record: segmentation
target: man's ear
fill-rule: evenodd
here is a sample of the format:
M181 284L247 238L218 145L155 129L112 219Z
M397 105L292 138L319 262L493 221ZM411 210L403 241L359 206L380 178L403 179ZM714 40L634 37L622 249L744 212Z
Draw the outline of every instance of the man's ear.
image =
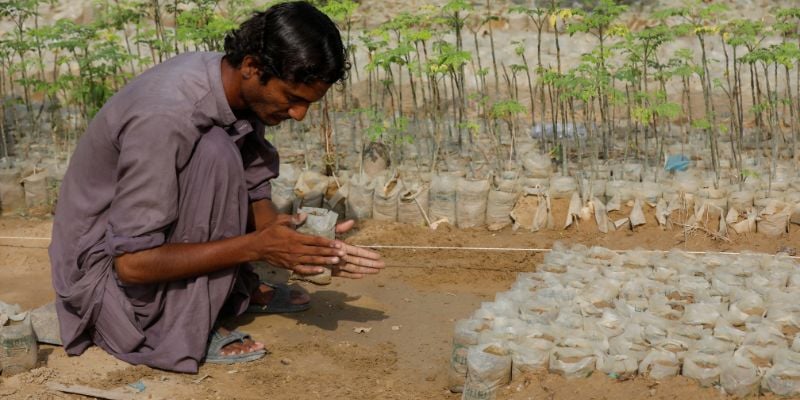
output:
M261 73L260 66L257 59L255 57L247 55L242 61L240 69L241 74L244 79L248 79L253 76L257 76Z

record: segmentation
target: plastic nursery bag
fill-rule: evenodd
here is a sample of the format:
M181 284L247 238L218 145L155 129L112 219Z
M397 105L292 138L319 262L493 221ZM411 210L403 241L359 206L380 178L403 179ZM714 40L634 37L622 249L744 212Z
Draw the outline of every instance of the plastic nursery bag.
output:
M398 205L398 200L402 186L402 183L396 174L386 180L381 177L377 178L375 188L373 202L373 219L380 221L384 221L393 222L397 221Z
M347 184L348 188L348 195L346 201L346 217L350 219L362 220L372 218L374 191L373 182L367 176L362 174L350 179Z
M295 196L294 203L294 209L297 210L302 207L321 207L324 193L328 185L328 177L314 171L305 171L300 174L294 187L294 192Z
M596 364L596 357L592 348L568 347L555 347L550 354L549 367L549 372L559 374L567 378L581 378L588 377L594 371Z
M785 351L776 356L775 365L767 370L762 381L762 388L781 396L796 396L800 395L800 353L792 351Z
M488 180L475 180L459 179L457 186L456 220L458 228L463 228L480 227L485 225L488 196L490 185Z
M462 400L480 400L495 399L498 388L503 385L509 383L511 376L511 357L506 349L496 343L490 343L473 347L468 351L467 360L468 371L463 393Z
M615 377L619 379L627 379L632 377L637 373L639 361L633 356L620 354L616 355L609 355L604 353L598 354L597 363L597 369L607 375Z
M449 373L448 376L448 384L450 391L455 393L462 392L466 380L467 372L467 354L471 346L477 345L479 333L478 330L481 326L480 321L469 319L462 319L455 323Z
M512 359L512 379L516 379L520 375L547 369L551 351L554 346L553 342L549 340L541 338L523 338L515 342L510 344L511 355Z
M304 223L296 229L300 233L332 239L335 239L335 228L338 217L338 214L330 210L320 208L306 207L302 207L297 211L308 215ZM301 275L293 272L290 276L289 280L300 280L305 281L319 285L326 285L331 283L331 270L326 267L322 273L314 275Z
M675 353L666 350L655 348L657 349L652 349L639 365L639 374L655 380L659 380L677 375L680 370L681 365Z
M732 353L728 355L715 355L694 351L688 353L685 357L683 365L682 374L687 377L697 380L700 385L704 387L709 387L719 382L720 378L721 368L732 355Z
M741 398L758 393L761 377L758 369L754 363L748 358L735 353L733 357L724 365L721 371L720 378L721 384L726 393Z

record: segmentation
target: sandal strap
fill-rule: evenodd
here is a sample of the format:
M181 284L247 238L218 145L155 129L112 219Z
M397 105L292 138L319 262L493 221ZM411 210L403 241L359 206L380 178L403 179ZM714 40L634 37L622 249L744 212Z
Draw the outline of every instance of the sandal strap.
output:
M220 334L218 329L214 329L209 337L208 354L218 354L223 347L236 342L244 343L245 339L249 339L251 335L234 330L229 331L229 334L224 336Z

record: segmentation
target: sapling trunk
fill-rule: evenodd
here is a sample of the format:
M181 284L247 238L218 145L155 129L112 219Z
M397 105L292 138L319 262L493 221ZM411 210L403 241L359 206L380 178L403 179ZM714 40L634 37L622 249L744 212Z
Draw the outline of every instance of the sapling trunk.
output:
M535 116L534 95L532 81L529 64L525 55L523 51L521 55L525 69L527 81L529 95L530 107L530 113L532 125L535 123Z
M626 81L625 86L626 101L627 119L627 126L624 137L623 163L627 162L629 149L630 145L630 135L632 128L631 123L633 118L632 107L632 101L630 93L630 84Z
M710 126L708 129L710 139L712 164L715 175L715 188L719 181L719 173L718 169L719 161L719 154L717 136L717 131L716 120L711 97L711 93L710 72L708 66L708 62L704 37L702 34L697 34L701 47L702 56L701 57L703 72L701 79L705 105L706 118Z
M784 65L785 76L786 84L786 93L788 100L792 134L792 150L791 155L794 160L797 156L797 148L798 124L794 104L794 100L791 88L791 78L788 65Z
M768 184L768 196L771 196L771 186L774 179L777 165L778 154L778 145L777 140L778 136L777 127L777 122L774 117L774 111L776 104L774 103L771 91L768 66L766 60L763 64L765 83L765 88L767 96L767 103L768 111L767 116L768 128L771 134L771 163Z
M490 47L492 58L492 62L494 74L495 82L495 98L499 97L499 74L497 66L495 47L494 42L492 22L491 0L486 0L487 8L487 13L490 18L487 22L490 41Z

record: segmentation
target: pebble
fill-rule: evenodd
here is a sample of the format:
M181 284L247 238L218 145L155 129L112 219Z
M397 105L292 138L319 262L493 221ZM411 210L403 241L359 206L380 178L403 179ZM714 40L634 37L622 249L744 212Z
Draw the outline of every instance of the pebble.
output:
M287 358L283 358L280 360L281 364L286 365L290 365L292 362L293 361Z

